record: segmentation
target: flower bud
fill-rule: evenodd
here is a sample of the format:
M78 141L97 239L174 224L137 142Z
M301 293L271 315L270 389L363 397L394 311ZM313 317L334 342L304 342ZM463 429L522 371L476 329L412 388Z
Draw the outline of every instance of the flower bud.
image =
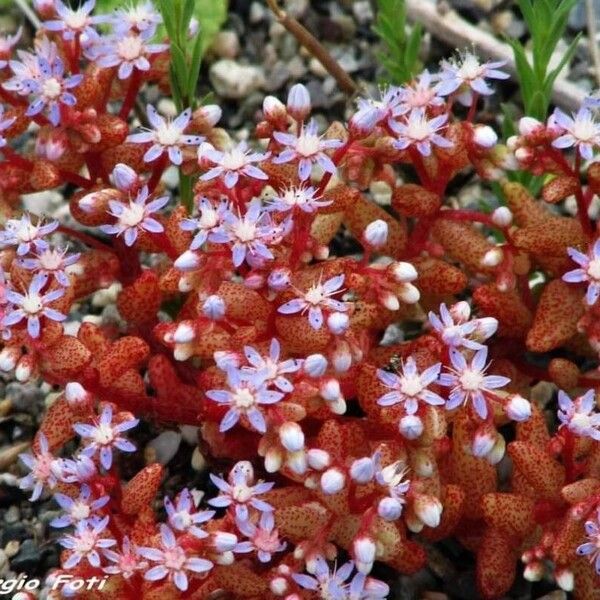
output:
M368 224L363 233L363 239L368 246L376 249L380 248L386 244L388 236L388 224L383 220L379 219Z
M494 130L490 127L486 125L478 125L474 128L473 135L473 142L478 145L484 148L490 148L494 146L498 141L498 137Z
M121 191L126 192L138 185L139 179L137 173L132 168L127 165L119 162L114 168L111 174L112 179L116 187Z
M294 84L289 91L287 101L287 111L293 118L299 121L303 121L310 113L311 109L311 104L310 95L307 88L302 84Z
M498 464L504 456L506 448L506 443L504 438L502 435L498 435L496 441L493 448L485 457L488 463L492 465Z
M424 427L422 420L418 416L414 415L408 415L403 417L400 421L399 426L399 430L402 435L409 440L413 440L418 438L422 435Z
M431 495L417 494L414 503L414 511L417 517L426 525L432 528L436 527L439 525L443 508L441 502L436 497Z
M264 276L261 273L253 272L244 278L244 286L250 289L257 290L262 288L265 282Z
M214 351L213 358L218 368L223 371L227 371L229 367L239 368L241 364L241 358L239 354L235 352L231 351Z
M346 313L338 312L333 312L328 316L327 323L329 330L335 335L341 335L346 332L349 326L349 317Z
M515 158L522 163L526 163L533 158L533 153L531 149L524 147L520 147L515 150Z
M493 222L499 227L507 227L511 225L513 218L513 213L507 206L502 206L497 208L492 212L491 217Z
M370 457L364 457L354 461L350 468L350 475L353 480L360 484L365 484L372 480L375 472L373 461Z
M288 590L288 584L286 579L282 577L276 577L270 581L269 587L271 592L276 596L283 596Z
M301 450L294 452L289 453L286 462L286 466L293 472L298 475L304 475L306 472L308 467L306 451L305 453L301 448Z
M229 566L235 562L235 557L233 552L229 551L220 554L214 557L214 561L218 564L224 566Z
M488 455L492 450L496 442L498 435L492 424L485 423L477 429L473 438L471 446L471 451L474 457L482 458Z
M387 309L393 311L399 310L400 306L399 300L397 296L391 292L385 290L380 296L380 301L383 306Z
M17 346L13 346L3 348L0 352L0 370L7 372L13 370L16 366L16 364L21 355L21 351Z
M539 581L543 578L544 572L544 565L540 562L536 561L532 561L527 564L524 569L523 574L524 579L531 582L535 582Z
M342 373L348 371L352 364L352 355L349 348L348 344L344 342L336 347L331 358L334 370L339 373Z
M208 318L215 321L219 320L223 318L225 314L226 308L224 300L218 295L212 295L207 297L203 305L202 310L204 315Z
M233 551L238 541L237 536L232 533L222 531L218 531L213 534L213 546L218 553L222 553L226 552Z
M305 438L301 427L295 422L289 421L282 424L278 432L280 441L284 448L290 452L298 452L304 448Z
M210 127L214 127L218 122L221 118L222 114L222 110L219 106L215 104L201 106L196 112L194 116L199 118L202 122Z
M307 451L307 458L309 466L313 469L319 471L324 469L328 467L331 462L331 458L328 452L318 448L314 448Z
M194 328L190 321L184 321L179 323L173 334L173 342L180 344L184 344L192 342L196 338L196 333Z
M347 405L345 399L340 396L335 401L329 402L329 408L334 414L341 415L345 413L347 409Z
M320 389L320 393L323 399L329 402L333 402L337 400L341 395L341 389L338 380L333 378L329 378L321 384Z
M88 402L90 396L83 386L78 382L68 382L65 387L65 398L68 404L75 405L80 405Z
M376 554L376 545L374 541L364 535L355 539L352 546L352 551L355 561L355 566L360 573L368 574L372 569Z
M399 283L406 283L414 281L419 276L415 268L411 263L405 262L396 262L391 264L391 273L394 279Z
M474 332L474 336L479 340L486 340L490 337L496 332L498 327L498 322L496 318L490 317L483 317L475 320L476 324L476 328Z
M487 267L496 267L501 264L504 258L504 253L502 248L496 247L491 249L486 252L481 260L481 265Z
M198 269L200 265L200 255L192 250L187 250L177 258L174 262L174 267L179 270L186 272L187 271L192 271Z
M269 121L280 121L286 118L286 110L285 106L279 99L271 95L269 95L264 98L262 108L265 119Z
M530 135L543 126L541 122L534 118L525 116L519 120L518 129L520 134L524 136Z
M345 477L343 472L336 468L331 468L324 472L321 477L320 482L321 488L324 494L331 495L338 493L344 488L345 482Z
M381 115L379 111L375 110L359 110L352 115L349 122L349 129L355 137L363 137L369 135L380 121Z
M525 421L531 417L531 406L530 402L518 394L510 396L505 406L505 412L510 419L517 422Z
M15 377L17 381L21 382L25 382L29 380L34 370L34 360L32 356L28 354L21 357L18 362L15 369Z
M283 455L281 451L277 448L271 447L267 452L264 459L265 470L269 473L274 473L279 471L283 463Z
M277 268L272 270L268 277L267 282L270 289L276 292L280 292L288 288L290 284L290 270L286 268Z
M303 363L303 369L310 377L317 378L323 376L327 369L328 364L326 359L323 355L319 354L312 354L305 359Z
M379 501L378 506L378 514L383 520L388 521L395 521L401 516L403 508L402 504L395 498L389 497L385 497Z
M409 283L404 283L399 292L399 296L402 301L407 304L414 304L418 302L420 298L420 293L418 289L413 284Z
M573 591L574 587L574 575L572 571L568 569L564 568L560 568L555 570L555 579L558 586L563 590L567 592Z

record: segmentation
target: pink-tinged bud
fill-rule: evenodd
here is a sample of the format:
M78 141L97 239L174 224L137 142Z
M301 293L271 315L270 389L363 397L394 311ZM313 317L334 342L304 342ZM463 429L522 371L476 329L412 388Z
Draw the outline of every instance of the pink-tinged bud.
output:
M222 109L217 105L214 104L210 105L206 105L200 108L198 112L202 119L203 123L205 123L211 127L213 127L218 123L221 118L222 114Z
M541 122L534 118L525 116L519 120L518 128L520 135L527 136L532 134L544 126Z
M494 210L491 215L492 221L499 227L507 227L511 225L513 218L513 214L511 210L506 206L502 206Z
M235 555L230 551L219 554L212 559L218 564L223 566L227 566L232 565L235 561Z
M364 457L354 461L350 468L350 477L359 484L366 484L373 479L375 472L373 461L370 457Z
M218 553L222 553L232 551L235 547L238 541L237 536L231 533L222 531L217 531L213 536L213 545L215 549Z
M418 278L418 274L415 268L411 263L405 262L395 262L390 266L390 271L395 281L399 283L408 283L413 281Z
M484 317L476 319L476 328L474 332L475 337L479 340L485 340L492 336L496 332L498 327L498 322L496 318L490 317Z
M486 423L478 428L475 433L471 445L471 452L475 457L482 458L488 455L492 450L496 442L498 435L493 425Z
M180 344L184 344L192 342L196 338L196 333L194 328L190 322L180 322L177 326L173 334L173 342Z
M349 122L349 128L354 137L363 137L369 135L373 130L379 121L381 116L377 110L368 110L366 111L358 111L353 114Z
M494 146L498 142L498 137L494 130L490 127L486 125L479 125L474 128L473 135L473 142L478 145L484 148L490 148Z
M331 411L335 414L340 415L345 414L346 410L347 410L347 406L346 402L344 398L340 396L335 401L329 402L328 406Z
M352 364L352 356L348 344L344 342L337 346L331 358L332 363L333 367L336 372L341 373L348 371Z
M374 541L364 535L353 540L352 551L355 561L355 565L358 571L367 575L372 569L376 554L376 545Z
M302 84L294 84L289 91L287 101L287 111L292 117L298 121L302 121L310 114L311 108L311 102L310 95L307 88Z
M310 467L315 470L320 471L328 467L331 462L331 458L328 452L318 448L314 448L307 451L307 460Z
M279 99L271 95L264 97L262 109L266 120L276 122L285 119L287 112L284 104Z
M508 401L505 406L505 412L510 419L517 422L527 421L531 415L531 406L530 402L518 394L516 394L509 397Z
M287 593L288 589L288 583L286 579L282 577L277 577L273 579L269 583L270 590L274 595L278 596L282 596Z
M90 399L90 395L85 389L79 382L68 382L65 387L65 398L68 403L72 405L80 405L88 403Z
M574 575L572 571L566 568L562 568L555 571L555 579L558 586L563 590L567 592L573 591L574 587Z
M442 504L436 497L431 495L417 494L414 503L414 511L417 517L426 525L432 528L436 527L439 525L443 508Z
M326 260L329 256L330 250L328 246L326 245L319 245L314 251L314 255L315 259L320 260Z
M244 278L244 285L248 288L254 290L259 290L264 286L265 282L265 277L261 273L253 272Z
M281 292L289 287L291 278L291 273L289 269L285 268L276 268L268 275L267 283L270 289L277 292Z
M334 312L329 315L327 319L327 324L330 331L335 335L341 335L346 332L349 326L349 317L346 313L338 312Z
M458 323L463 323L469 320L471 315L471 308L467 301L460 301L450 307L449 311L453 319Z
M16 347L12 346L3 348L0 352L0 370L7 372L13 370L16 366L17 362L21 355L21 350Z
M78 200L78 204L80 209L84 212L88 214L92 213L98 205L99 201L97 198L97 192L94 192L87 194Z
M485 458L488 463L492 465L496 465L501 461L505 454L506 448L506 443L504 438L502 435L498 435L494 446L491 451L487 454Z
M533 157L533 151L529 148L524 147L520 147L515 150L515 157L518 161L522 163L526 163L530 161Z
M424 427L422 420L418 416L414 415L407 415L400 420L399 426L399 430L402 435L409 440L413 440L418 438L422 435Z
M363 239L366 244L372 248L376 249L380 248L386 244L388 237L388 224L383 220L377 220L368 224L363 233Z
M224 300L220 296L216 295L208 296L204 302L202 309L204 315L209 319L217 321L223 319L226 310L226 306Z
M497 247L489 250L485 253L481 260L481 266L493 268L501 264L504 259L504 253L502 248Z
M185 361L192 357L194 353L192 346L188 344L177 344L173 351L173 356L175 360L180 361Z
M200 265L200 255L192 250L187 250L174 261L174 265L177 269L185 272L188 271L192 271L198 269Z
M116 187L121 191L126 192L137 186L139 183L139 178L136 172L130 166L120 163L118 163L114 168L111 174L112 179Z
M388 585L380 580L369 577L367 577L364 584L363 593L366 593L366 598L388 598L390 590Z
M49 19L56 15L55 8L55 0L33 0L33 5L35 9L38 13L43 19Z
M289 421L284 423L283 423L279 429L279 438L282 445L289 452L297 452L304 449L305 437L301 427L295 422Z
M303 370L311 377L315 378L322 377L325 373L327 369L328 363L326 358L321 354L314 354L308 356L303 363Z
M308 469L308 465L306 453L303 449L298 451L289 453L286 460L286 466L294 473L298 475L304 475Z
M420 298L420 293L417 287L410 283L406 283L402 285L399 291L399 297L404 303L409 304L414 304L418 302Z
M523 574L524 579L531 582L535 582L540 581L543 577L545 569L543 563L536 561L532 561L527 564L524 569Z
M214 351L213 358L218 368L226 372L229 367L239 368L241 364L241 357L238 353L231 351Z
M343 472L336 468L331 468L324 472L321 477L320 482L321 488L324 494L329 495L333 495L339 492L344 488L345 482L345 477Z
M402 504L395 498L389 497L385 497L379 501L378 506L378 514L383 520L388 521L395 521L401 516L403 508Z
M338 380L333 378L329 378L321 384L320 389L320 393L324 400L329 402L333 402L341 397L341 389Z
M231 484L235 484L236 481L239 476L243 476L247 484L252 484L254 481L254 468L251 462L246 460L244 460L236 463L231 470L228 476L228 480Z
M15 371L15 376L16 380L22 383L28 381L31 377L33 373L35 365L32 355L23 355L19 360L16 366Z
M283 453L277 448L272 447L268 450L265 456L264 460L265 470L269 473L274 473L279 471L283 463Z
M380 296L380 301L383 306L387 309L393 311L399 310L400 306L399 300L397 296L391 292L385 290Z

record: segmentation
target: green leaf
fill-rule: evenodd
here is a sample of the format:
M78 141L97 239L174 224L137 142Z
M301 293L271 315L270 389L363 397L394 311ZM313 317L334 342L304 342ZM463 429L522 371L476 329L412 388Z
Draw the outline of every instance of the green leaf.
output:
M183 92L187 89L188 75L188 69L185 56L180 48L172 43L170 51L171 51L171 63L175 76L176 84L183 97Z
M202 56L202 38L199 34L196 38L192 54L191 62L189 70L189 82L187 90L187 95L190 100L190 105L195 97L198 81Z

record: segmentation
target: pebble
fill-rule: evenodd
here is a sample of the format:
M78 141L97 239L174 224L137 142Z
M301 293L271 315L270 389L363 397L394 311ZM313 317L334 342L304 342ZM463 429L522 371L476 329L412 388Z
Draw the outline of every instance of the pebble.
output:
M209 70L209 79L214 88L216 93L220 96L228 99L241 99L262 87L265 82L265 77L261 68L251 65L241 65L234 61L229 59L222 59L212 64Z
M309 6L309 0L286 0L284 3L284 10L291 16L298 18L302 17L306 12Z
M263 3L255 1L251 4L249 12L249 23L255 24L260 22L265 19L268 11L267 10Z
M93 307L104 307L115 303L118 295L123 286L117 282L112 284L107 288L99 290L93 294L91 302Z
M227 30L221 30L216 36L211 46L211 49L218 57L228 59L233 59L240 53L240 43L238 35L235 31Z
M282 61L277 61L269 71L263 87L268 92L273 92L283 87L290 77L290 73L286 64Z
M358 0L353 3L352 8L353 13L358 23L363 24L367 24L374 20L374 16L373 9L369 0Z
M306 65L304 61L301 57L296 55L287 63L287 68L290 75L291 79L299 79L303 77L306 73L307 69Z
M323 78L327 76L328 72L322 64L316 57L312 57L309 62L309 69L312 74L318 77Z
M27 539L21 544L19 552L10 562L11 568L18 572L26 571L27 572L34 571L39 565L42 555L41 549L37 545L35 541L31 539Z
M174 431L165 431L149 442L148 446L154 450L156 461L163 465L168 464L175 455L180 445L182 437L181 433Z
M191 461L191 465L194 470L200 472L205 470L207 464L205 459L199 448L200 447L196 447L192 454Z
M18 506L12 504L4 514L4 521L9 524L15 523L19 521L21 517L20 511Z
M369 190L372 195L374 200L378 205L383 206L388 206L391 204L392 194L392 190L388 183L380 180L376 180L371 182Z
M20 412L31 412L34 408L42 399L43 395L36 385L17 382L12 382L6 385L5 396L11 400L14 410Z
M198 439L198 434L199 428L194 426L188 425L183 425L179 427L182 435L183 440L188 444L193 446L197 443Z
M20 548L20 542L16 540L10 540L6 545L3 551L6 557L11 558L15 556L19 552ZM1 563L1 556L0 554L0 565Z
M9 561L9 557L6 551L7 550L4 550L0 549L0 573L2 573L7 565Z

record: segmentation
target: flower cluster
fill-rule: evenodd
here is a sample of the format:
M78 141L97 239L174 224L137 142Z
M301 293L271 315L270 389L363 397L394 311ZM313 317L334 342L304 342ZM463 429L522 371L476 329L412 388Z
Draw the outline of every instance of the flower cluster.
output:
M528 581L553 580L563 589L591 599L600 582L600 415L597 396L600 343L600 239L590 206L600 191L600 122L592 99L571 116L558 109L544 122L523 116L516 135L501 144L492 124L477 122L478 110L506 76L499 62L484 62L467 51L406 83L360 99L348 122L324 125L304 84L292 85L285 103L267 95L254 134L239 142L218 126L222 111L218 105L182 106L168 116L144 92L148 84L168 92L170 49L161 36L161 16L148 0L96 16L93 0L78 5L50 0L36 3L43 26L31 49L18 49L20 34L0 39L0 196L5 217L0 228L0 370L20 381L45 382L53 388L30 452L22 455L20 487L35 501L52 495L60 511L49 525L60 530L61 565L48 576L109 577L97 598L207 598L376 600L394 593L376 573L416 573L427 563L427 546L449 537L475 554L479 597L492 599L508 594L520 559ZM194 468L207 473L199 490L186 472L164 477L174 453L159 451L159 438L142 452L139 423L194 432ZM489 211L457 201L454 191L467 173L500 194ZM66 200L53 219L20 210L22 195L59 188ZM539 198L507 175L515 169L543 177ZM182 192L165 193L163 173L174 165L180 171ZM113 297L119 317L80 313ZM66 597L90 597L67 582L59 593Z

